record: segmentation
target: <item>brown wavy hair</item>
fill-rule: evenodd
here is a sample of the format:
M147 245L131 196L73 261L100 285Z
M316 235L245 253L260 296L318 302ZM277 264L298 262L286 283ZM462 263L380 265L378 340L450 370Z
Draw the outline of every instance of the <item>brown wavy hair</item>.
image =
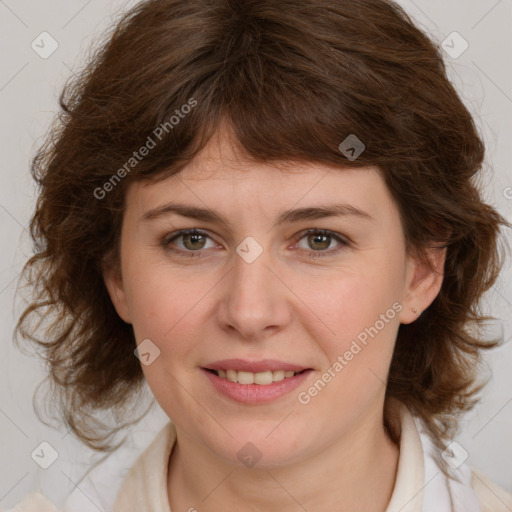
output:
M478 332L488 317L483 315L479 300L498 278L502 255L498 245L500 226L512 226L483 200L476 184L484 159L484 146L473 119L448 78L439 45L417 28L402 8L388 0L187 0L148 0L124 13L93 52L81 72L67 82L60 95L60 112L32 162L31 172L39 187L37 203L30 227L36 252L24 266L24 277L32 295L15 328L48 364L53 406L78 438L95 450L112 451L112 435L141 418L132 419L136 393L143 391L144 379L139 360L134 356L135 342L132 327L117 315L102 279L103 261L119 267L119 239L126 187L135 180L160 180L180 171L205 145L220 125L229 126L243 155L260 162L287 161L316 162L342 167L378 166L398 207L408 249L424 256L426 247L447 247L444 281L437 297L413 324L400 325L385 395L398 399L423 420L439 449L457 431L460 414L473 408L484 384L478 381L482 349L496 347L500 340L484 341ZM344 156L338 145L353 133L366 145L363 153L355 161ZM115 414L110 425L103 413ZM152 148L142 157L142 145Z

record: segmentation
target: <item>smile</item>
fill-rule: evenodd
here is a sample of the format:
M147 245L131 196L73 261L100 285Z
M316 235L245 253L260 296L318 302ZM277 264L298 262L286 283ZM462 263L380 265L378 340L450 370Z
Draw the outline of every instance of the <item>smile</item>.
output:
M269 370L257 372L229 369L229 370L201 368L202 373L215 391L225 398L248 405L253 405L271 402L285 396L290 396L295 389L305 383L306 379L313 373L313 369L304 369L299 371L287 370Z

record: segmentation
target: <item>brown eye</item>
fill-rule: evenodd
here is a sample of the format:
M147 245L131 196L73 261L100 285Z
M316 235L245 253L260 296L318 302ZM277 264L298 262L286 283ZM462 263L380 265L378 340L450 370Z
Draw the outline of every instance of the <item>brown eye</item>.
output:
M313 249L328 249L330 245L332 238L330 235L321 234L317 233L307 235L308 243L309 247Z
M200 234L196 234L192 233L193 234L187 234L180 236L183 240L183 244L186 248L190 250L203 249L204 247L205 239L204 235Z
M198 257L202 255L204 256L203 251L209 248L205 246L207 238L211 240L209 235L202 231L194 229L190 229L181 231L171 236L167 236L162 240L162 244L166 250L170 250L177 254L187 257ZM181 244L175 243L180 239L182 240ZM177 246L178 248L172 247Z
M302 234L299 240L306 239L306 243L307 247L303 247L300 249L308 252L308 256L313 258L333 255L335 253L350 245L349 242L337 234L327 230L311 229ZM328 250L334 240L339 245L333 249Z

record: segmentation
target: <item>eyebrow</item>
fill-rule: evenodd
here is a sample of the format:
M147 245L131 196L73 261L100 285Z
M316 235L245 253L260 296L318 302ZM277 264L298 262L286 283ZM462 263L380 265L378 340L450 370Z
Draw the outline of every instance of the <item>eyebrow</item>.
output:
M346 204L336 204L316 207L315 206L286 210L280 213L273 227L286 223L294 223L306 220L315 220L329 217L350 216L372 221L376 221L370 214L352 205ZM230 222L214 210L178 203L170 202L150 210L145 213L140 217L139 222L146 222L170 214L177 214L181 216L191 218L205 222L216 223L224 226L230 229Z

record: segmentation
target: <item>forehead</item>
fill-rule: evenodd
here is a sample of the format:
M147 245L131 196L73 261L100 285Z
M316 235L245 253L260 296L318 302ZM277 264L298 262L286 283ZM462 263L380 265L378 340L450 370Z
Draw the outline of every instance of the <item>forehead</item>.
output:
M379 210L393 208L392 200L379 169L371 166L358 168L337 166L322 163L289 161L258 162L243 153L226 132L217 132L199 154L178 173L158 182L136 182L131 184L127 193L126 207L140 212L172 200L225 212L227 216L243 209L262 212L279 211L296 206L300 207L345 203L366 211L372 216L377 215Z

